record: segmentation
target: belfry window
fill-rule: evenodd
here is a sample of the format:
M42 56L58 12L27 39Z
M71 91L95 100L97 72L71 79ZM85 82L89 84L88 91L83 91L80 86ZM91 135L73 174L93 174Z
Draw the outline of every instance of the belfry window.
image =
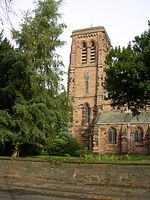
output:
M116 144L116 129L111 127L108 132L108 143L111 144Z
M86 43L83 43L82 52L82 64L86 64L87 62L87 47Z
M90 56L90 60L91 62L95 62L96 60L96 47L95 42L92 42Z
M143 142L143 132L142 128L138 127L134 130L134 141L137 143L142 144Z

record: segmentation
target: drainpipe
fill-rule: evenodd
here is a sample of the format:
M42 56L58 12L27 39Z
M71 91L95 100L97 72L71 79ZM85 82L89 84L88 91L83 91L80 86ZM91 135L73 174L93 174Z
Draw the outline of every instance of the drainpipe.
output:
M130 139L131 141L130 132L130 123L128 123L127 126L127 149L129 156L131 152L131 143Z

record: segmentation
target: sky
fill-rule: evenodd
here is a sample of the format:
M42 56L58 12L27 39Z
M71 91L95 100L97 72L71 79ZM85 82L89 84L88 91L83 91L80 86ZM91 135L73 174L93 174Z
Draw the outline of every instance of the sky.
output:
M65 67L65 71L67 72L69 64L69 58L71 47L71 35L73 30L98 26L104 26L109 37L111 41L113 47L120 45L122 47L127 45L129 41L133 40L135 36L140 35L146 30L148 29L148 20L150 20L150 0L64 0L62 6L59 11L62 15L61 22L64 22L67 26L60 38L65 41L66 41L66 45L57 52L61 55L61 58L64 63ZM14 27L18 27L18 25L21 20L21 14L23 10L34 9L33 0L14 0L13 5L13 9L16 14L10 18ZM67 77L63 77L65 78L65 85Z

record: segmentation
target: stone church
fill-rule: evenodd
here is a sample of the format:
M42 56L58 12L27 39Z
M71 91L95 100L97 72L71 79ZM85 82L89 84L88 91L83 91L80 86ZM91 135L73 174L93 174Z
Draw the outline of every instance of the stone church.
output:
M103 26L89 28L76 30L72 32L72 39L69 68L68 73L68 93L71 99L73 106L73 110L70 122L70 133L79 140L81 144L93 150L94 153L99 154L112 154L114 153L119 154L123 153L134 154L150 154L150 111L141 110L139 114L135 116L130 111L123 108L112 107L110 100L107 100L107 91L105 91L103 86L105 78L105 63L106 57L111 48L111 43L108 34Z

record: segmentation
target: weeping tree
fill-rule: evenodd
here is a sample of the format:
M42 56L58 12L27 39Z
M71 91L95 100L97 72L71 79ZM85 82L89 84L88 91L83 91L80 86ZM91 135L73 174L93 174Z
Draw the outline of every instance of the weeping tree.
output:
M57 48L65 44L59 38L66 26L64 23L59 23L60 16L62 15L58 12L62 2L54 0L46 0L44 1L38 0L36 9L31 13L27 13L21 26L20 30L12 30L13 38L16 41L17 47L14 51L18 53L20 57L17 64L19 69L24 64L23 72L22 70L13 73L15 81L24 74L23 80L15 86L16 94L13 99L13 102L8 110L6 105L6 108L2 110L3 114L7 118L6 121L11 121L11 127L9 123L5 123L4 129L0 135L2 141L12 140L16 145L15 149L18 150L21 145L27 143L33 144L39 146L45 145L46 141L54 135L61 132L67 125L69 117L70 105L68 97L61 84L63 72L63 64L56 52ZM20 61L24 59L22 63Z

